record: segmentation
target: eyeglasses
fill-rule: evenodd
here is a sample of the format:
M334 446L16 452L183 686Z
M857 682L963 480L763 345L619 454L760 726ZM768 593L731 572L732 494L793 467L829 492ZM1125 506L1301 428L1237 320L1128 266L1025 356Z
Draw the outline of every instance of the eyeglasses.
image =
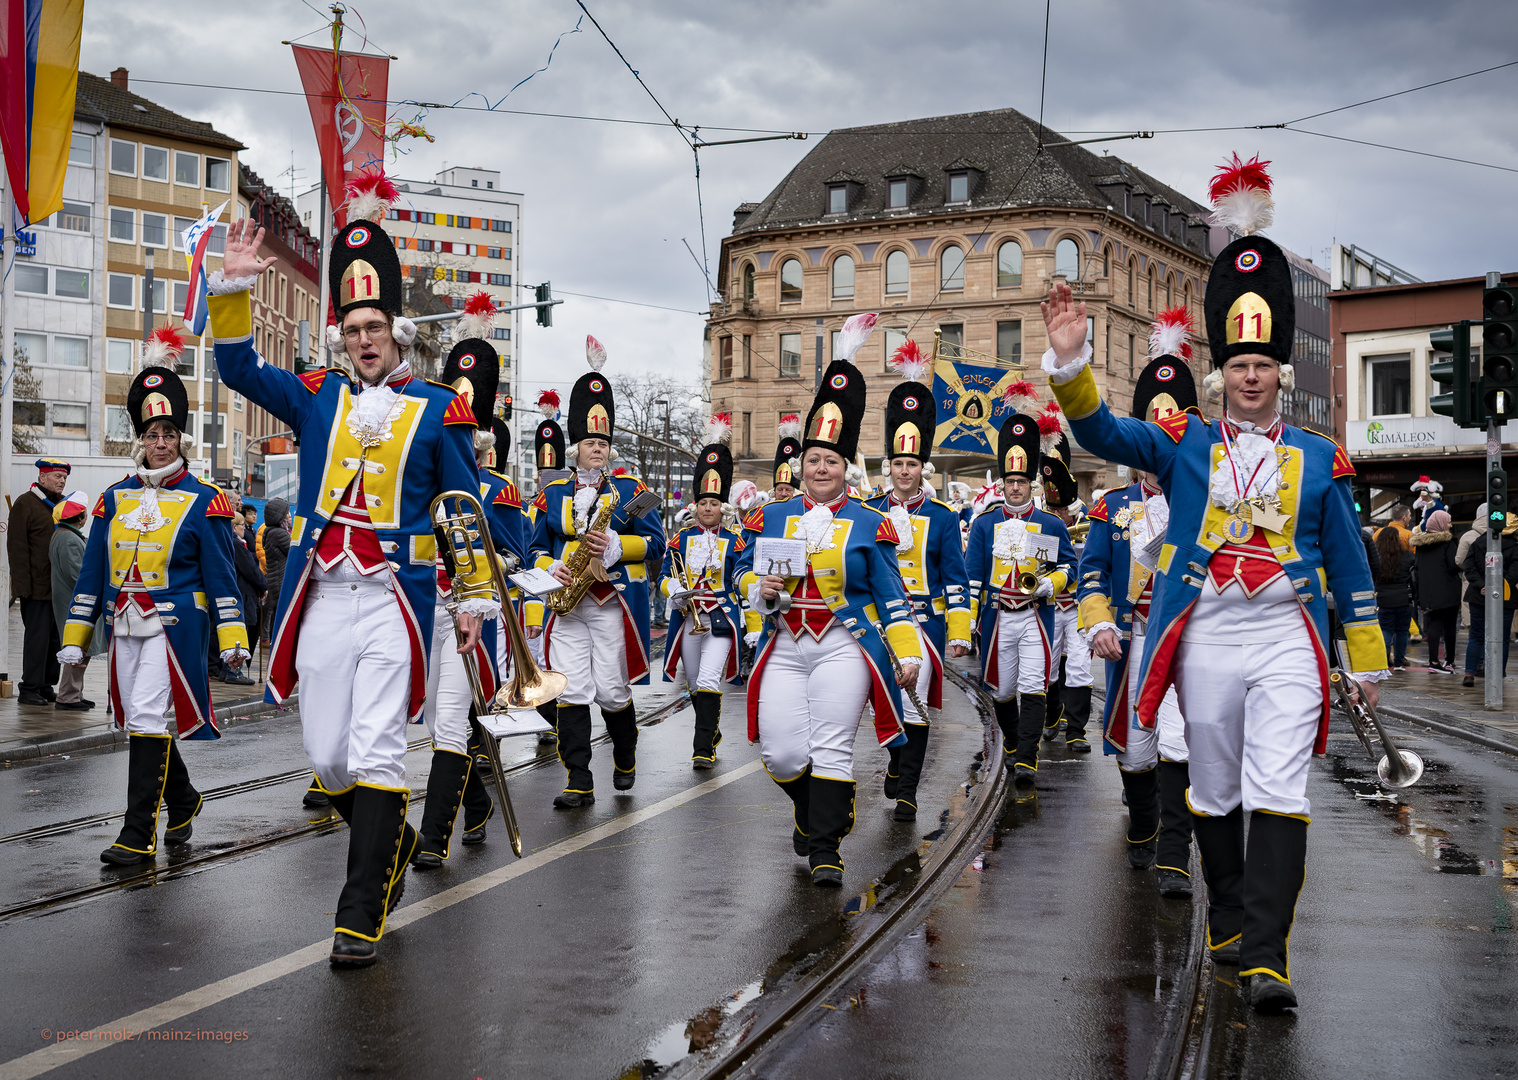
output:
M1248 372L1260 373L1266 371L1276 369L1278 365L1274 359L1252 362L1239 362L1229 361L1225 366L1230 373L1242 374Z
M385 336L389 336L391 329L388 323L381 322L373 322L358 326L347 327L341 332L345 342L357 342L361 334L367 336L372 340L379 340Z
M181 436L176 432L163 433L148 433L141 436L141 441L145 444L160 444L171 445L178 442Z

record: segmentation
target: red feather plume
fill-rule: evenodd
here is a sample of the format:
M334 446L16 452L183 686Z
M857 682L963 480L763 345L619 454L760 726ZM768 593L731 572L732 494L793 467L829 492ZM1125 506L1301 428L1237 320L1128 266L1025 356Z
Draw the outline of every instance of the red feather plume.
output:
M1061 431L1060 410L1057 402L1050 402L1038 416L1037 421L1041 435L1058 435Z
M1003 397L1004 403L1019 412L1029 409L1037 403L1037 391L1035 386L1027 380L1020 380L1009 385L1004 392Z
M560 396L557 391L549 389L540 392L537 401L537 406L544 416L550 418L558 412L560 407Z
M1209 193L1211 201L1216 202L1224 196L1240 189L1254 189L1261 190L1268 194L1271 190L1272 180L1266 168L1271 162L1260 161L1257 155L1245 163L1235 152L1230 162L1220 166L1210 185Z
M384 217L393 203L399 199L399 191L381 169L362 171L345 185L348 208L352 217L366 220L377 221Z
M489 293L482 291L470 296L466 302L464 309L465 314L480 315L494 313L495 309L493 299Z

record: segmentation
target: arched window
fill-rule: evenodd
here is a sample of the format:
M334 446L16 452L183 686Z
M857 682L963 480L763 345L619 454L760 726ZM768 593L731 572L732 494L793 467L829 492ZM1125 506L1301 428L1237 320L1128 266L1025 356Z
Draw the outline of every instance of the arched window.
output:
M1022 283L1023 253L1019 243L1015 241L1007 241L999 246L997 253L997 287L1019 287Z
M909 290L909 259L906 252L898 249L887 254L885 265L885 292L889 295L906 295Z
M1164 287L1164 306L1168 311L1172 306L1172 286L1173 278L1167 276Z
M753 263L746 263L742 275L743 288L742 299L750 301L755 298L755 269Z
M848 299L854 297L855 281L855 264L853 258L849 255L845 254L837 257L832 264L832 299Z
M1079 258L1079 248L1074 240L1066 238L1059 241L1056 246L1055 253L1055 276L1063 277L1068 281L1073 281L1078 279L1080 275Z
M1154 309L1154 274L1152 270L1148 273L1147 284L1147 309L1152 312Z
M962 249L956 245L950 244L944 248L940 256L941 288L947 291L964 290L964 254Z
M802 298L802 269L800 261L796 259L787 259L782 265L780 272L780 302L799 302Z
M1109 246L1103 249L1103 277L1110 278L1111 274L1111 262L1112 250Z
M1136 265L1134 261L1130 260L1127 270L1127 303L1130 308L1134 306L1135 298L1134 284L1136 273Z

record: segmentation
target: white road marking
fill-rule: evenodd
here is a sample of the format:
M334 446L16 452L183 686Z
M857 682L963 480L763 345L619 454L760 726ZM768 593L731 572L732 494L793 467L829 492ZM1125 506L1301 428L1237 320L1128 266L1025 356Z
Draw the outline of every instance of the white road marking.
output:
M69 1039L0 1064L0 1080L27 1080L120 1043L110 1033L125 1031L139 1032L159 1028L211 1006L328 959L332 946L328 938L253 968L206 985ZM761 770L761 761L755 761L575 836L488 873L395 911L385 922L388 933L467 900L721 788Z

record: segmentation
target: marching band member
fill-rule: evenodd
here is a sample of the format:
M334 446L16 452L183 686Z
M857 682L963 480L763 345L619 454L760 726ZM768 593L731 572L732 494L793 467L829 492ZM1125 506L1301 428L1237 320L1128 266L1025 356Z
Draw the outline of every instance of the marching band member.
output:
M943 656L958 658L967 654L971 645L970 604L958 513L934 496L924 480L935 472L930 460L937 411L931 390L919 381L931 365L910 339L895 351L891 364L905 379L891 390L884 412L889 491L866 502L891 520L898 537L896 561L921 634L925 661L920 667L915 693L930 708L942 708ZM884 795L898 802L892 816L898 821L914 821L917 813L916 792L924 765L929 733L929 722L904 694L902 704L906 745L888 747L889 759Z
M807 419L799 466L804 495L759 506L744 522L747 544L740 558L738 586L766 621L747 694L749 740L759 742L762 764L795 804L794 851L808 857L814 885L841 887L844 869L838 846L854 824L853 745L866 702L872 704L880 744L903 743L899 686L915 685L922 662L916 625L896 567L897 534L890 520L846 493L845 471L856 452L866 398L865 377L850 361L875 324L875 314L849 318ZM773 537L804 541L804 565L756 563L756 551ZM892 649L901 666L892 679Z
M637 727L630 685L648 682L650 617L645 558L664 547L664 530L652 508L630 513L631 504L648 490L636 477L610 475L615 406L610 380L600 372L606 353L594 337L587 337L587 358L593 370L579 378L571 393L567 427L575 469L574 476L544 485L535 501L536 515L530 553L539 568L550 571L566 588L575 582L568 565L581 551L604 570L570 612L551 614L543 631L545 664L569 677L568 687L558 700L558 750L568 775L565 790L553 800L556 809L569 809L594 803L590 706L597 703L613 743L613 788L628 791L635 783ZM592 528L603 508L615 505L605 530ZM583 573L594 575L588 561Z
M479 480L471 447L477 417L464 398L451 388L414 377L402 349L414 340L416 326L402 315L402 276L393 241L378 224L396 193L381 173L367 173L349 184L350 221L334 238L329 267L331 293L341 325L329 328L329 348L344 352L357 377L336 366L299 375L265 362L252 347L249 287L274 260L259 257L263 231L242 220L230 228L222 270L208 282L216 359L225 383L290 426L299 442L299 495L269 669L268 692L276 703L289 696L297 682L305 748L334 808L350 826L347 878L337 907L331 964L353 968L375 963L386 916L400 896L418 837L405 818L409 792L405 785L406 723L422 715L437 588L437 546L430 510L431 499L445 490L476 490ZM458 582L462 598L458 617L467 652L478 644L481 620L500 610L483 560L474 579Z
M125 866L153 860L160 803L167 807L166 844L187 843L204 800L192 784L177 745L168 733L165 714L172 703L180 740L219 738L209 690L207 658L213 624L221 657L234 671L250 653L233 559L232 506L220 489L191 475L183 448L189 423L188 395L173 367L184 345L172 327L155 330L127 394L127 406L138 441L136 473L110 487L99 499L57 660L62 664L82 665L100 614L105 611L111 701L116 726L129 733L128 804L121 834L100 856L104 863Z
M1090 718L1093 680L1090 648L1078 625L1076 577L1072 575L1054 598L1054 630L1050 648L1054 678L1050 684L1044 730L1044 741L1055 741L1061 720L1065 725L1066 747L1075 753L1090 753L1086 730ZM1039 416L1041 427L1048 429L1041 440L1043 451L1040 467L1045 507L1068 529L1077 522L1079 506L1078 485L1069 470L1070 442L1059 426L1057 408L1052 405ZM1084 544L1072 541L1072 551L1079 560Z
M1153 563L1170 513L1156 476L1143 472L1127 488L1107 492L1091 510L1092 525L1080 566L1080 618L1093 652L1107 661L1106 706L1103 722L1105 753L1116 755L1128 806L1128 860L1137 870L1155 866L1161 896L1184 899L1192 895L1189 872L1192 819L1185 793L1189 784L1188 755L1183 721L1174 685L1167 690L1156 712L1157 722L1148 727L1137 720L1137 659L1143 655L1155 586ZM1154 424L1197 409L1197 391L1187 362L1191 350L1185 339L1191 317L1184 308L1162 313L1151 335L1151 360L1137 379L1131 415Z
M801 450L801 428L800 417L794 413L781 416L777 430L778 440L772 468L773 485L768 501L783 502L796 496L798 479L792 463L800 458Z
M1073 574L1075 559L1068 532L1056 516L1037 508L1032 495L1032 478L1038 475L1041 435L1037 419L1018 411L1005 418L998 431L998 463L1002 474L1003 502L982 512L971 525L965 560L972 602L972 615L978 624L982 654L982 680L990 690L1004 742L1004 763L1018 785L1032 785L1038 766L1039 742L1046 712L1046 692L1051 676L1054 598ZM1053 561L1042 561L1024 556L1026 535L1053 537L1056 547ZM1021 405L1031 399L1031 385L1018 382L1008 391ZM1028 574L1038 579L1032 588L1025 587Z
M665 679L673 682L677 664L683 662L695 713L692 767L707 770L714 766L716 746L721 742L720 719L724 683L740 684L737 644L744 618L734 589L735 569L744 544L741 534L723 524L724 509L732 488L733 458L726 443L732 426L727 414L716 414L708 424L698 460L694 509L695 523L670 537L661 569L661 591L665 597L697 588L699 594L674 601L666 641Z
M1325 749L1328 714L1328 590L1343 621L1351 668L1371 706L1387 667L1375 596L1354 508L1349 457L1331 438L1284 424L1278 412L1280 392L1291 390L1295 307L1290 264L1278 247L1258 233L1274 216L1264 164L1235 160L1213 181L1214 220L1239 235L1217 257L1208 280L1204 308L1214 370L1205 380L1209 393L1226 401L1225 417L1215 424L1183 411L1157 424L1115 417L1101 401L1089 361L1084 308L1063 284L1052 288L1044 309L1051 347L1042 362L1078 441L1093 453L1157 475L1171 511L1143 656L1137 672L1139 722L1152 727L1166 690L1175 684L1190 753L1189 802L1209 895L1209 945L1220 962L1238 962L1249 1001L1258 1012L1276 1013L1296 1005L1286 946L1304 873L1310 803L1305 793L1311 753ZM1251 813L1247 850L1242 815Z

